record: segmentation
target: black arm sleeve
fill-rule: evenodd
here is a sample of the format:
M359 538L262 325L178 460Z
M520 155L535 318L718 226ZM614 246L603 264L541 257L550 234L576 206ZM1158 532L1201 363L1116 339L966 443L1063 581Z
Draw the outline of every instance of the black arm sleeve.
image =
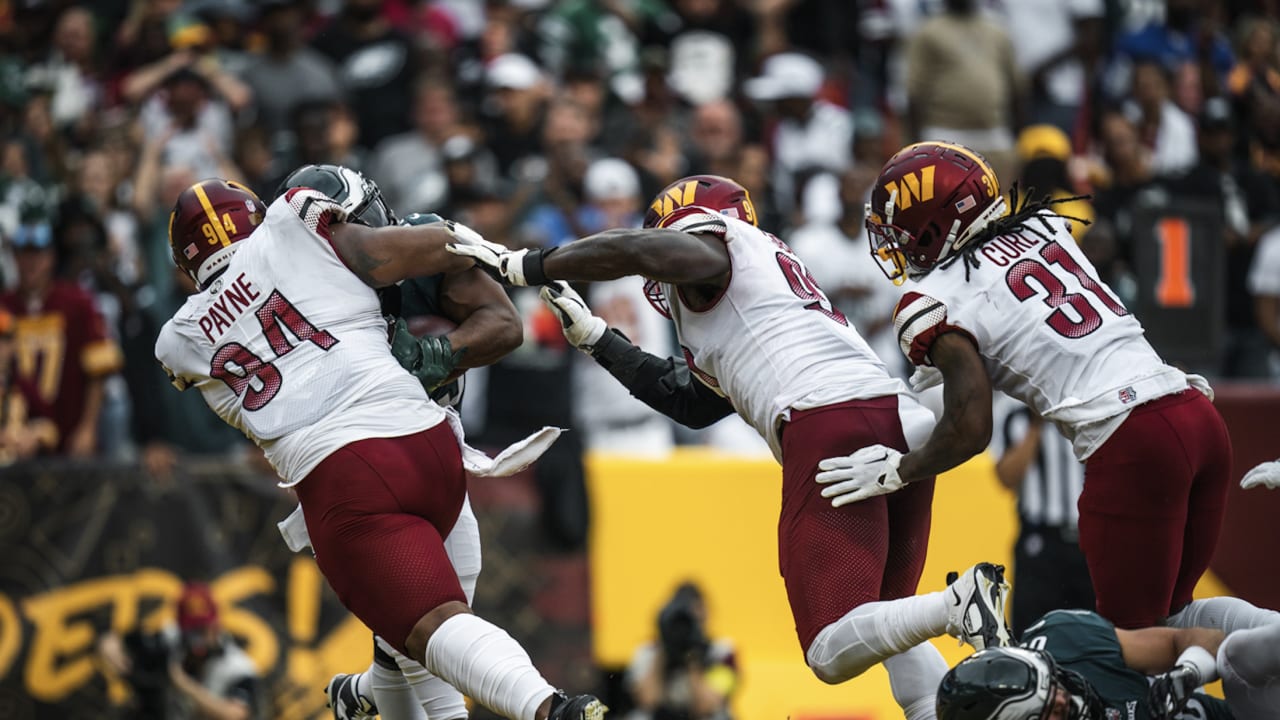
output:
M610 328L595 345L590 355L623 384L632 395L654 409L681 424L694 429L706 427L735 412L730 402L693 377L685 363L672 358L660 358L644 351L634 345L619 331Z

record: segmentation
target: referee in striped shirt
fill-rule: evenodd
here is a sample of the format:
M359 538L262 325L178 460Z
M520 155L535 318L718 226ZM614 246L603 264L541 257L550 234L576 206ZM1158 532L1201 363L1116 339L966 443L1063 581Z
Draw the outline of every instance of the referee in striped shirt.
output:
M997 459L996 471L1001 484L1018 495L1019 534L1015 548L1011 628L1017 635L1047 612L1057 609L1094 609L1095 599L1084 557L1078 545L1078 500L1084 483L1084 466L1075 459L1070 444L1051 423L1046 423L1028 407L1002 393L996 393L993 402L992 452Z

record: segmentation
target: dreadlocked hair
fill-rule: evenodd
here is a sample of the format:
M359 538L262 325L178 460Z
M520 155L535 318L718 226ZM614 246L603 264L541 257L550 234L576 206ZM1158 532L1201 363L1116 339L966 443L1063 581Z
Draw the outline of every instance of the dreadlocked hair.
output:
M1019 185L1015 180L1009 191L1009 206L1012 210L1006 215L992 221L975 235L959 252L940 263L938 268L944 268L958 261L964 263L966 283L969 279L971 270L981 266L976 253L984 244L997 237L1026 231L1045 241L1050 241L1053 230L1044 212L1048 210L1055 215L1088 226L1092 221L1070 215L1064 215L1053 210L1053 206L1081 200L1091 200L1092 196L1087 194L1055 199L1046 194L1034 200L1035 187L1030 188L1024 193L1020 191Z

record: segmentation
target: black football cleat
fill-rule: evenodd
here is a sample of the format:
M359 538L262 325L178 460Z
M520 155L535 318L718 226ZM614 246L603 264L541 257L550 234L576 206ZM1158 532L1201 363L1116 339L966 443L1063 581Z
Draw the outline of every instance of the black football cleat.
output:
M560 691L558 691L552 695L549 715L547 720L603 720L604 716L608 709L600 700L591 695L578 695L571 698Z

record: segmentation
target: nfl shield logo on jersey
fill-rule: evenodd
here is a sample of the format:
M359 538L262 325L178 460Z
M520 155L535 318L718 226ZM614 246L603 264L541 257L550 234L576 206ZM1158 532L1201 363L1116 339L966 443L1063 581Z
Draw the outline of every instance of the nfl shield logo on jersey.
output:
M1137 395L1132 387L1127 387L1120 390L1118 394L1119 396L1119 400L1124 404L1130 404L1137 400Z

